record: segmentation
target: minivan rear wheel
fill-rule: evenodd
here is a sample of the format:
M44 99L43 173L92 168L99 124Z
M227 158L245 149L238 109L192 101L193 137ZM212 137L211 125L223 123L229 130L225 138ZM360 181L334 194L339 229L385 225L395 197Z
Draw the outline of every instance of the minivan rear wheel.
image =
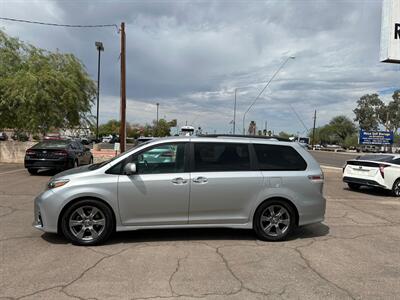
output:
M260 205L255 214L253 227L259 239L269 241L278 241L286 239L288 235L292 232L296 225L295 213L292 207L285 202L280 200L275 200L271 201L267 201Z
M104 243L109 238L113 231L114 225L112 212L108 206L101 202L96 200L89 199L76 202L67 209L63 215L62 218L61 228L63 233L66 238L76 245L94 245Z

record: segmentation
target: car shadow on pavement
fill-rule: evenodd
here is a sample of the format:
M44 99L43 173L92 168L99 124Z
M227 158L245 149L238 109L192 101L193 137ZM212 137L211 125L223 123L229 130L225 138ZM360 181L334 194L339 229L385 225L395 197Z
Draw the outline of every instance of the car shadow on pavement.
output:
M253 241L258 240L253 230L245 229L213 228L198 228L188 229L146 229L134 231L119 232L115 233L104 245L151 242L192 241L214 240ZM319 223L302 227L296 229L286 241L291 241L301 239L313 238L327 235L329 232L329 227L323 223ZM41 237L49 243L58 244L68 244L69 242L60 234L56 234L44 233Z
M55 174L62 172L58 170L48 169L42 169L44 170L39 170L38 173L32 176L52 176L57 175Z
M368 195L386 197L394 197L391 195L391 191L376 187L371 187L363 186L356 190L355 190L345 187L344 190L355 193Z

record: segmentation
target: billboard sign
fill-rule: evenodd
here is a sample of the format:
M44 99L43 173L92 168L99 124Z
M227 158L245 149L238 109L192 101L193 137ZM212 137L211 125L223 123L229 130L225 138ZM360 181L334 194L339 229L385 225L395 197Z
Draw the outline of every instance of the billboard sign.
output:
M393 144L394 138L394 136L393 131L368 131L360 130L359 137L359 144L364 145L389 145Z
M380 60L381 62L396 63L400 63L400 0L383 0L382 12L381 29L381 39Z

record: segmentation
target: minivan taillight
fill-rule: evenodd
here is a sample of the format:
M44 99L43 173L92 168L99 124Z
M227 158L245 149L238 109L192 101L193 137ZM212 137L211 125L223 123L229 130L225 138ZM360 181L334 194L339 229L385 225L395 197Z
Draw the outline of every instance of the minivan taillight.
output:
M323 182L324 178L323 174L320 174L316 175L309 175L308 177L310 181L315 182Z
M382 177L383 179L384 177L384 168L385 168L389 165L385 165L381 164L380 166L379 164L379 170Z

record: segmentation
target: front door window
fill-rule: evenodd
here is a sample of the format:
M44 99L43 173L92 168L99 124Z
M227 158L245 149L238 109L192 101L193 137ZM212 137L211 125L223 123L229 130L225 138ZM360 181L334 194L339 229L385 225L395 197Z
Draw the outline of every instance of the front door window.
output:
M146 151L134 156L133 162L136 162L137 170L138 174L152 174L175 173L179 173L184 172L184 152L185 144L180 143L178 144L166 144L154 147Z

